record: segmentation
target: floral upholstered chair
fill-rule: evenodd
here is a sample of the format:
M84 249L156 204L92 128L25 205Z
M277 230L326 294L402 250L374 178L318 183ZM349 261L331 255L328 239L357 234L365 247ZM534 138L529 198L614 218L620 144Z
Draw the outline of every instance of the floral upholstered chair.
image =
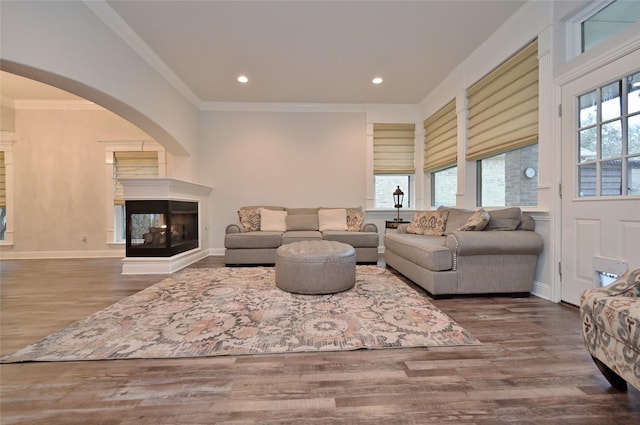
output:
M580 307L585 347L592 357L598 368L613 387L621 391L627 391L627 383L640 390L640 269L629 271L607 287L585 290L581 296Z

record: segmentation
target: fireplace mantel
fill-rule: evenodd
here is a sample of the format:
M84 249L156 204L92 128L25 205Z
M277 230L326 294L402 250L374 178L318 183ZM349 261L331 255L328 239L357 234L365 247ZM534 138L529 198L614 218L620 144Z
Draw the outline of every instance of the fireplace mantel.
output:
M123 185L124 197L125 200L149 200L153 199L166 200L194 200L202 198L208 198L212 188L194 183L168 178L124 178L117 180Z
M194 183L168 178L153 178L149 179L131 178L118 180L123 186L125 201L161 200L198 202L198 237L199 245L191 250L168 257L124 257L122 274L170 274L183 268L207 256L209 251L209 198L212 188Z

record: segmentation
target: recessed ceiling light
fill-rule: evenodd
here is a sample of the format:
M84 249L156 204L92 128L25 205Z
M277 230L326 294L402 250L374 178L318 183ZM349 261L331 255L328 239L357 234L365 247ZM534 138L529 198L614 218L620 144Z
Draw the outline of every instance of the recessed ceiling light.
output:
M377 85L382 83L383 82L383 78L381 77L375 77L372 81L372 83Z
M237 81L244 84L245 82L246 84L249 80L248 77L244 75L240 75L239 77L238 75Z

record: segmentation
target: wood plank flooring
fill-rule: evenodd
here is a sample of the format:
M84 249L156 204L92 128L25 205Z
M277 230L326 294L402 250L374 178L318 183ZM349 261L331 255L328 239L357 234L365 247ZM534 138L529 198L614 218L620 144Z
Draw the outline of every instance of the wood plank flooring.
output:
M522 299L482 297L430 300L482 342L482 346L427 349L398 349L312 354L269 355L159 360L135 360L10 364L0 365L0 424L72 424L134 425L155 424L571 424L640 424L640 392L630 387L628 394L614 391L603 378L583 348L578 309L532 297ZM120 259L86 260L13 260L0 262L1 312L0 354L8 354L163 279L159 276L122 276ZM190 267L223 267L222 258L210 257Z

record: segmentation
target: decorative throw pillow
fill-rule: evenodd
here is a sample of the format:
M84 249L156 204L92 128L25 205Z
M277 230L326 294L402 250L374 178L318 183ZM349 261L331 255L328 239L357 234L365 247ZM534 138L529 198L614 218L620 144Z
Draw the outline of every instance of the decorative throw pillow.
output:
M319 231L336 230L347 230L346 209L321 209L318 211L319 227Z
M465 225L469 218L473 215L474 211L463 209L440 206L437 211L448 211L445 228L444 235L450 234L456 231L461 227Z
M347 209L347 215L346 219L347 223L347 229L350 231L360 231L362 225L364 220L364 213L357 209Z
M286 227L286 221L287 211L276 211L263 208L260 208L260 231L279 231L283 232L287 230Z
M467 221L464 225L456 230L463 231L480 231L484 229L490 220L490 216L488 212L482 208L480 208L473 213L473 214Z
M447 218L447 211L421 211L415 213L412 221L407 228L407 232L409 233L432 236L443 236Z
M490 216L489 222L484 230L492 230L509 231L516 230L521 221L522 213L520 207L510 207L497 210L493 210L489 212Z
M318 218L317 214L291 214L289 210L286 219L287 230L294 231L318 231Z
M261 221L259 209L255 208L256 209L242 209L238 211L239 219L243 227L246 232L256 231L260 231L260 221Z

